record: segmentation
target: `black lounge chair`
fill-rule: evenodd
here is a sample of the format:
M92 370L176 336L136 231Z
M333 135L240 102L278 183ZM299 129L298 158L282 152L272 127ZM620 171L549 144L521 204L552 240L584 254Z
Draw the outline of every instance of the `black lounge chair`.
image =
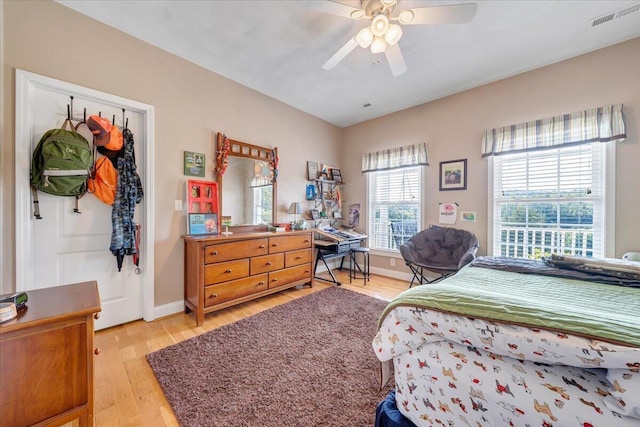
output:
M475 255L479 247L478 241L475 235L469 231L445 227L433 226L419 232L410 238L408 242L400 246L400 252L406 264L413 272L410 288L416 280L418 284L427 284L437 282L454 274L471 261L475 259ZM425 271L437 274L435 278L425 275Z

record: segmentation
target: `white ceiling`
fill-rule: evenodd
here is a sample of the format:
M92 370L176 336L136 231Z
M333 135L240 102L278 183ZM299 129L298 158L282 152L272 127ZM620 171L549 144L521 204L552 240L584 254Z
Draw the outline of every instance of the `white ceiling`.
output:
M591 20L613 11L640 4L637 0L629 1L606 0L569 1L479 0L476 17L469 24L403 26L404 34L399 43L408 68L407 72L397 77L392 75L383 53L373 56L369 50L358 47L332 70L322 70L321 65L366 23L315 11L292 0L209 1L58 0L62 4L230 79L338 126L345 127L614 44L640 36L640 10L591 28ZM453 1L399 0L400 9L470 2L465 0ZM339 1L357 7L360 1Z

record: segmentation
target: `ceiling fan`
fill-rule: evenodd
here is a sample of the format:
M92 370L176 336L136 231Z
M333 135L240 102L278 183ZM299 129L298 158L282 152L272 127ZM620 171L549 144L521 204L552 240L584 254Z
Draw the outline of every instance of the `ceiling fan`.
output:
M398 3L402 0L361 0L361 9L329 0L323 1L309 1L299 0L299 4L303 5L321 12L358 20L370 20L369 24L352 37L330 58L323 64L322 68L328 70L333 68L358 46L370 49L372 53L384 53L394 76L402 75L408 69L398 43L403 33L401 26L391 22L396 21L402 25L445 24L469 23L475 15L478 4L472 3L433 6L407 9L398 9Z

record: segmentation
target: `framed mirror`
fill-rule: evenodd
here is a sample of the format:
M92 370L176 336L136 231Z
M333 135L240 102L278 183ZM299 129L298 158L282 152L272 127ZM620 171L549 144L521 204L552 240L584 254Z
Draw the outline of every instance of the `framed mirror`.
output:
M259 230L277 222L277 183L274 178L277 172L277 148L267 148L229 139L221 133L217 133L216 142L216 176L218 184L221 216L220 215L221 226L237 227L245 227L249 230Z

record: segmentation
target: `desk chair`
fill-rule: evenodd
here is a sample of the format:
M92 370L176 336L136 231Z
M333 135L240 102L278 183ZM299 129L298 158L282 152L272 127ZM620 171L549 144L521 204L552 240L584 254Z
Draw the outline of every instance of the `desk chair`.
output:
M358 246L350 249L349 254L349 282L351 283L353 279L357 279L362 278L365 286L370 279L370 271L369 248ZM358 253L362 254L363 258L362 263L362 267L357 261L357 255ZM361 277L358 275L359 273Z

